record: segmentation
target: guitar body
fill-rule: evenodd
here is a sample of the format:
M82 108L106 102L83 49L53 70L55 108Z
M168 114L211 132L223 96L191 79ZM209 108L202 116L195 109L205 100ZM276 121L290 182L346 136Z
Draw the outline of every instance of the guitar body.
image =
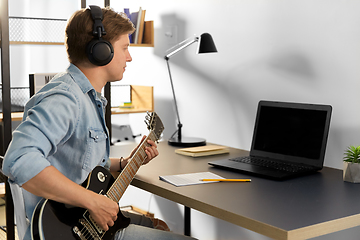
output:
M127 227L131 220L127 218L119 211L117 219L112 227L106 232L97 227L95 222L91 218L87 210L85 209L64 204L50 200L43 199L43 200L39 202L34 211L31 227L32 236L33 240L49 240L96 239L109 240L113 238L117 230ZM87 179L82 185L90 190L100 194L106 194L108 190L114 182L114 179L110 172L103 167L97 166L91 173Z
M39 202L34 211L31 223L31 234L33 240L112 240L117 230L125 228L129 225L130 219L125 217L120 210L117 219L112 227L107 231L101 230L92 219L88 211L85 209L64 204L50 200L43 199ZM105 195L110 199L116 202L120 200L125 191L130 184L136 173L147 157L145 150L147 146L150 146L147 140L159 141L164 128L161 120L155 112L151 112L145 118L145 122L150 130L149 134L136 149L136 151L115 181L110 172L102 167L98 166L91 172L88 178L82 185L84 187L99 194Z

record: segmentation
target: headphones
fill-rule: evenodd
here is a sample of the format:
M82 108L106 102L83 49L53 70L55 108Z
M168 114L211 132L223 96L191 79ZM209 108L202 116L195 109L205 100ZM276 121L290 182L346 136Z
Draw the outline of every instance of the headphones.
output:
M107 65L112 60L114 53L113 47L112 47L111 43L107 41L102 39L102 36L107 34L102 23L103 17L102 11L100 7L92 5L90 8L92 18L94 21L93 33L94 37L87 45L86 51L88 58L93 65L102 66Z

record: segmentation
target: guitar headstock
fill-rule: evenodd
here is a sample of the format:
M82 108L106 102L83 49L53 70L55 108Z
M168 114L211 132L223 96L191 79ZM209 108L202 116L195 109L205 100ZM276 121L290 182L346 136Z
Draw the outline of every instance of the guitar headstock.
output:
M159 116L154 112L147 112L147 114L145 118L145 122L147 126L148 130L152 130L156 138L156 142L157 141L159 140L164 129L164 126Z

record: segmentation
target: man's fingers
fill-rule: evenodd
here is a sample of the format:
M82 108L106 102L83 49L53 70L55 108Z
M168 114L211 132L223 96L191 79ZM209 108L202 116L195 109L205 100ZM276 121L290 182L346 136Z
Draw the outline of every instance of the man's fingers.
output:
M114 221L109 221L108 224L109 227L112 227L114 225Z

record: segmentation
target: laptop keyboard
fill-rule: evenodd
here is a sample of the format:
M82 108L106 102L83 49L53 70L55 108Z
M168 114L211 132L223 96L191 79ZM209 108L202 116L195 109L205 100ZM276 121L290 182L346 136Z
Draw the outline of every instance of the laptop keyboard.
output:
M302 172L312 170L316 170L313 168L308 166L300 165L295 164L278 162L266 159L256 158L257 157L244 156L246 157L242 157L232 158L228 160L239 162L246 163L259 166L270 168L282 171L291 172Z

